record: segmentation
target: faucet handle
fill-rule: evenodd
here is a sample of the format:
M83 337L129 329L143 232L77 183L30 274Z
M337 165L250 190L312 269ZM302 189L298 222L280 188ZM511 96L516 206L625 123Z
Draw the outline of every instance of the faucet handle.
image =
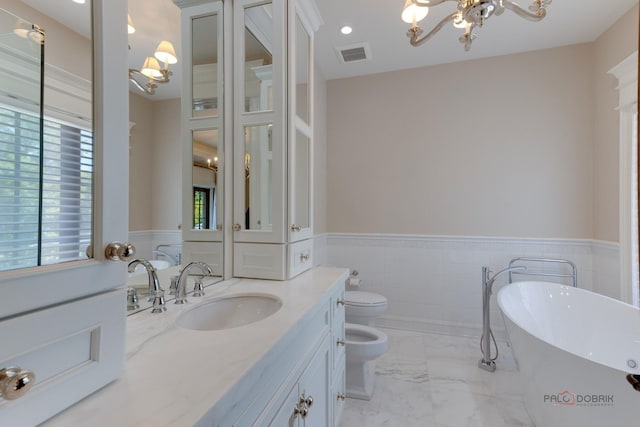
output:
M169 292L169 295L175 295L176 293L178 282L179 275L175 275L171 277Z
M137 290L132 287L127 289L127 310L129 311L138 309L140 306L138 301Z
M166 311L167 310L164 297L164 291L162 290L158 290L160 291L157 291L155 296L153 300L153 307L151 312L154 313L161 313Z
M201 277L197 277L199 278L196 278L193 292L192 296L195 297L203 297L205 294L203 284L203 278Z

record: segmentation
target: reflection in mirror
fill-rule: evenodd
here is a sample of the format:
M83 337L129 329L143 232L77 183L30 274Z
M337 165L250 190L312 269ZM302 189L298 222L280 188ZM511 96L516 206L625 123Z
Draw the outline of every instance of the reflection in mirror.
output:
M91 252L93 202L92 197L93 159L92 104L91 4L77 5L75 20L69 20L53 7L51 18L42 14L48 11L31 9L28 1L11 1L12 11L0 9L0 271L86 259ZM31 22L29 17L37 17L39 22ZM75 46L70 52L68 46Z
M208 229L217 229L222 227L218 223L221 216L218 206L219 195L217 190L219 181L218 176L219 169L218 144L218 129L205 130L195 131L192 134L193 168L192 178L193 194L193 217L192 228L197 230Z
M300 131L296 131L295 148L294 181L292 184L294 187L294 198L295 204L293 214L292 223L298 225L303 229L310 227L310 148L310 139Z
M260 230L267 231L272 229L272 192L271 188L272 178L272 147L271 124L265 125L245 126L245 228L249 230Z
M271 42L274 33L271 16L271 4L258 5L245 9L245 108L245 112L265 111L273 109L272 90L272 57Z
M218 114L218 33L219 29L218 20L219 14L214 14L195 18L192 21L192 86L193 108L193 117L217 116ZM206 40L206 43L200 42Z
M310 38L305 30L299 17L296 20L296 69L295 73L296 81L296 113L298 117L308 124L309 122L309 104L310 100L309 93L309 62Z

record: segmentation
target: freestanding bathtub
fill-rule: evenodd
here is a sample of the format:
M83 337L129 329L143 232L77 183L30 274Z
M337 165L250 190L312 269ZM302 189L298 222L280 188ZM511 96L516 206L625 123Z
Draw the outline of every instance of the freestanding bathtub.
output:
M548 282L530 282L511 283L500 290L497 297L520 374L520 379L527 409L536 427L603 427L640 426L640 392L634 390L626 378L628 374L640 374L640 310L622 302L584 290Z

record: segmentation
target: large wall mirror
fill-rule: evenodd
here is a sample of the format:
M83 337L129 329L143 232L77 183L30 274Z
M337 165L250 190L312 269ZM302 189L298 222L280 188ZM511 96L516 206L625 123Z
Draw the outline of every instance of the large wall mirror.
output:
M87 259L91 254L93 222L93 142L91 1L61 10L43 0L0 0L0 271Z
M199 245L207 245L209 241L220 242L223 217L223 174L224 152L222 145L222 69L218 59L222 52L222 10L203 9L203 13L183 23L180 8L170 0L155 0L152 8L148 0L128 0L128 13L136 31L129 34L129 68L140 69L147 56L151 56L162 41L168 41L173 45L177 62L168 65L169 77L168 82L158 83L153 94L147 93L132 83L129 88L130 114L129 189L130 195L129 238L137 247L137 257L148 259L158 266L158 276L167 296L170 278L183 265L194 257L215 264L214 275L222 278L221 264L201 257L201 246L194 249L186 244L196 241ZM144 297L147 273L141 269L130 275L128 285L138 289L140 309L148 308L149 304ZM192 39L191 51L183 51L183 36ZM183 117L188 118L185 130L181 122ZM141 86L145 86L144 78L140 78Z

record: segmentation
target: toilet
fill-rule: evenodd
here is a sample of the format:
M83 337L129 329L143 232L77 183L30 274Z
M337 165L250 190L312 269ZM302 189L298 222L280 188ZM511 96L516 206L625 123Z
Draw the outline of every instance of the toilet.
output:
M352 323L374 327L375 319L386 311L388 305L386 297L375 293L359 291L346 291L344 298L346 310L345 313L347 323Z
M375 322L375 318L384 313L387 307L387 301L384 296L368 292L354 291L347 291L344 298L346 311L345 315L346 321L345 328L346 360L346 397L370 400L373 392L375 375L374 360L386 352L388 348L388 339L386 334L372 327Z

